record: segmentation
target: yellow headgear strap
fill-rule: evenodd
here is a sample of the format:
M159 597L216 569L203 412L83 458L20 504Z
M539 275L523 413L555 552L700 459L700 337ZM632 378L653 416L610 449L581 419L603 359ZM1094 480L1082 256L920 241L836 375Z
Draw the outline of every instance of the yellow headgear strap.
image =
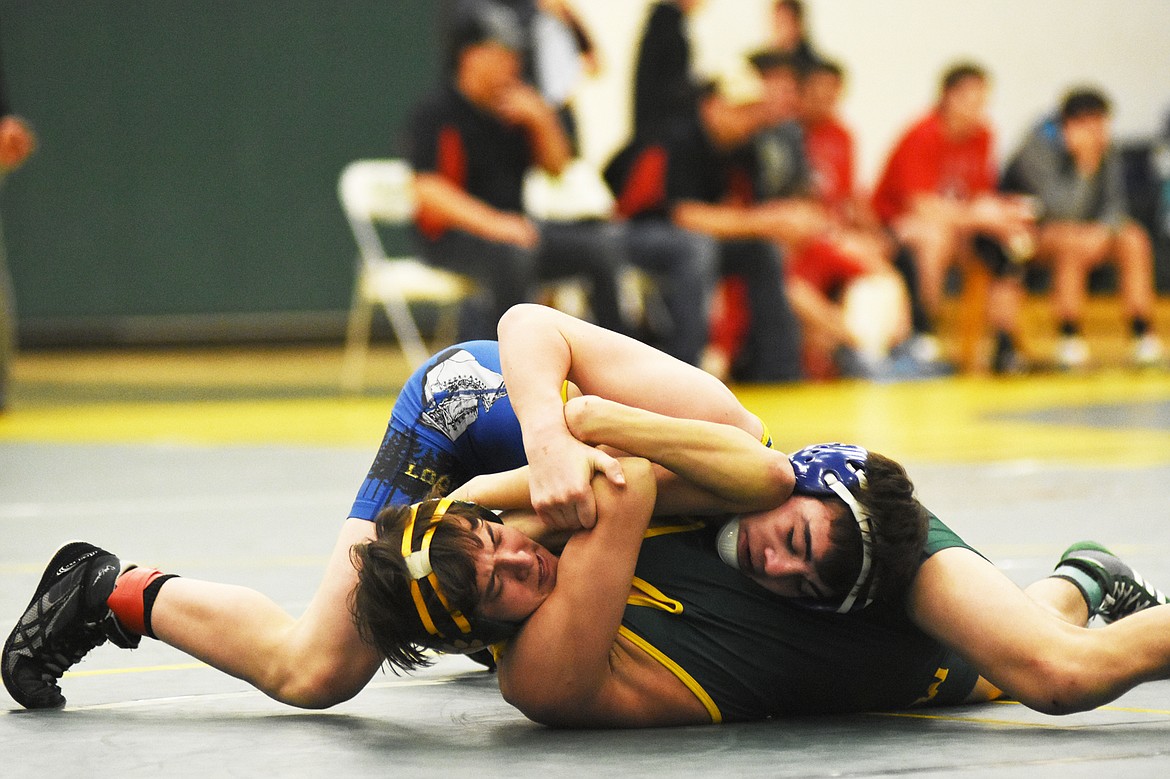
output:
M416 609L425 628L431 635L448 638L442 631L437 628L428 608L419 581L424 580L428 583L450 618L465 635L471 633L471 625L458 609L452 609L443 591L430 563L429 552L430 543L440 521L453 501L447 497L439 500L428 521L429 525L423 536L418 550L413 550L413 541L418 510L422 504L414 504L411 508L411 516L403 532L402 553L411 577L411 593Z

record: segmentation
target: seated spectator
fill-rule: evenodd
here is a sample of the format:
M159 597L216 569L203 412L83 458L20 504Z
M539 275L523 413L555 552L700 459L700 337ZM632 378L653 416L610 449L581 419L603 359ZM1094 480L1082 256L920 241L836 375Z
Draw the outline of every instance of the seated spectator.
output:
M572 103L579 81L584 74L596 75L600 67L596 47L581 20L566 0L460 0L464 7L475 3L504 5L515 13L525 42L522 60L522 78L537 88L556 113L561 121L575 154L578 149L577 124Z
M1078 89L1065 96L1058 117L1044 122L1029 135L1010 163L1004 175L1004 188L1035 197L1039 201L1040 217L1037 233L1037 258L1053 267L1053 293L1061 337L1058 344L1057 361L1065 370L1085 367L1090 353L1081 331L1089 271L1107 261L1116 262L1120 277L1120 289L1133 340L1131 358L1136 366L1151 366L1164 360L1163 342L1150 330L1154 299L1152 245L1144 228L1129 215L1120 155L1111 144L1108 99L1095 89Z
M770 48L790 56L801 71L807 71L821 59L809 40L806 25L805 7L802 0L776 0L772 7Z
M942 352L934 332L949 269L960 256L973 255L986 264L993 276L986 310L995 333L994 371L1011 372L1020 366L1016 345L1022 291L1020 263L1030 257L1029 232L1032 216L1024 200L997 195L992 136L985 114L989 78L979 65L964 63L952 67L943 75L938 105L906 131L896 144L878 181L873 200L875 212L896 238L900 248L895 262L910 288L916 352L921 359L938 358Z
M722 110L722 98L711 96L700 101L701 124L678 123L671 137L646 147L633 163L628 179L618 182L617 195L620 211L635 223L666 223L717 240L720 277L735 280L744 291L747 306L742 339L735 339L735 354L721 354L727 364L706 365L716 375L738 381L791 381L802 377L799 350L799 327L784 292L778 239L809 228L801 223L809 218L804 212L757 199L756 185L763 177L763 157L751 136L745 136L733 147L718 146L708 131L715 115Z
M537 165L555 175L570 161L569 143L554 112L520 76L522 36L514 15L507 7L486 3L470 5L456 18L453 30L455 61L450 81L418 107L411 123L409 159L416 172L414 185L418 204L415 228L420 254L431 264L475 277L483 292L480 312L461 323L461 338L493 338L498 317L513 304L532 300L538 280L582 276L590 281L590 301L594 319L604 326L624 331L617 298L617 273L626 260L622 227L598 222L535 222L522 211L523 179L530 166Z
M806 370L813 376L830 377L837 374L871 378L917 375L923 367L890 352L907 338L910 332L909 304L904 285L890 262L891 245L870 206L855 188L853 135L837 114L844 77L840 65L821 59L808 65L800 84L800 121L804 134L804 148L810 169L812 193L831 218L831 231L800 247L796 247L788 265L788 293L804 329Z
M768 102L732 103L712 89L711 83L694 72L687 18L702 5L703 0L661 0L653 5L638 45L632 89L632 123L630 140L607 165L605 176L612 189L619 190L632 173L633 164L647 148L683 133L702 132L721 148L732 147L757 130L777 120L768 114ZM700 118L700 102L703 106Z
M717 276L748 280L751 291L752 341L738 356L737 365L722 364L714 369L719 376L744 381L773 381L798 379L800 372L796 351L796 326L784 296L776 253L753 242L725 241L721 226L713 228L699 220L681 221L675 217L675 203L720 202L724 195L722 151L744 143L757 129L773 122L767 101L735 105L701 83L692 69L692 53L685 19L700 5L699 0L664 0L653 5L639 44L633 84L632 138L607 166L604 177L617 197L618 215L629 219L631 258L652 271L660 258L678 263L680 251L701 258L704 246L712 260L706 295L676 294L675 337L680 337L678 322L684 323L687 343L706 343L712 287ZM698 276L703 263L696 259L680 264L695 269L675 271L683 289L694 289L698 283L684 280ZM689 335L699 327L697 340ZM680 287L677 280L667 289Z

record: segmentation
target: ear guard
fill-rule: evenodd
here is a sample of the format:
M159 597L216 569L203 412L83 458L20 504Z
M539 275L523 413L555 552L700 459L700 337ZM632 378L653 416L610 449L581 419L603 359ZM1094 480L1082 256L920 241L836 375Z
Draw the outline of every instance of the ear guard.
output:
M826 601L806 601L807 606L844 613L863 609L872 602L872 597L859 602L858 598L862 588L869 582L872 562L872 528L870 515L855 497L855 493L866 489L865 465L869 452L862 447L838 443L827 443L808 446L789 456L796 478L795 493L820 497L837 497L846 503L858 525L862 540L862 562L857 581L838 606Z
M411 517L403 531L402 554L411 579L410 585L412 598L421 623L432 639L424 642L427 647L446 653L472 653L509 638L516 632L517 626L511 623L472 618L451 606L432 567L429 554L431 541L446 511L456 502L448 498L424 501L411 506ZM493 513L475 504L458 502L461 506L472 507L481 521L499 523L499 518Z

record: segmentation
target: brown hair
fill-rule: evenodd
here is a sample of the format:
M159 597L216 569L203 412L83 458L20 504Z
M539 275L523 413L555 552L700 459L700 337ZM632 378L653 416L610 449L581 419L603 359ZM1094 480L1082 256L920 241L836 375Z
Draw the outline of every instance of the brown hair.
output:
M458 612L467 617L473 628L469 635L434 635L424 623L412 591L412 577L402 553L402 537L414 514L416 523L431 525L440 501L432 499L413 506L388 506L376 518L376 539L353 546L350 556L358 573L358 583L351 598L351 612L361 637L380 652L395 670L413 670L434 662L424 652L428 649L452 652L472 651L507 638L519 628L517 624L480 619L475 616L479 600L474 555L484 547L476 531L485 519L480 508L469 503L451 502L439 519L429 545L430 564L441 586L447 612ZM431 595L428 607L432 614L442 608Z
M960 62L949 67L942 76L940 84L940 90L942 94L947 93L966 80L971 79L986 81L988 77L986 69L982 66L973 62Z
M928 520L927 512L914 495L914 487L905 470L900 464L878 453L869 452L865 465L866 487L854 496L871 515L871 567L868 583L863 586L858 598L859 605L867 600L888 601L901 598L918 569L925 545ZM835 595L847 593L855 584L862 565L862 533L849 508L839 498L826 498L842 509L830 527L830 547L818 567L818 574Z

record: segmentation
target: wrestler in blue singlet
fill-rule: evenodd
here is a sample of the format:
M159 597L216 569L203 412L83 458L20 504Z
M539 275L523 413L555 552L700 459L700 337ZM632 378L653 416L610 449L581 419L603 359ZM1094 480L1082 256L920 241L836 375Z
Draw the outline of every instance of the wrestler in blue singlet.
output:
M410 504L422 499L438 484L447 492L478 474L509 470L526 464L520 428L510 402L501 372L498 345L495 341L474 341L454 345L434 356L411 376L396 399L387 431L375 459L351 509L350 517L373 520L386 504Z

